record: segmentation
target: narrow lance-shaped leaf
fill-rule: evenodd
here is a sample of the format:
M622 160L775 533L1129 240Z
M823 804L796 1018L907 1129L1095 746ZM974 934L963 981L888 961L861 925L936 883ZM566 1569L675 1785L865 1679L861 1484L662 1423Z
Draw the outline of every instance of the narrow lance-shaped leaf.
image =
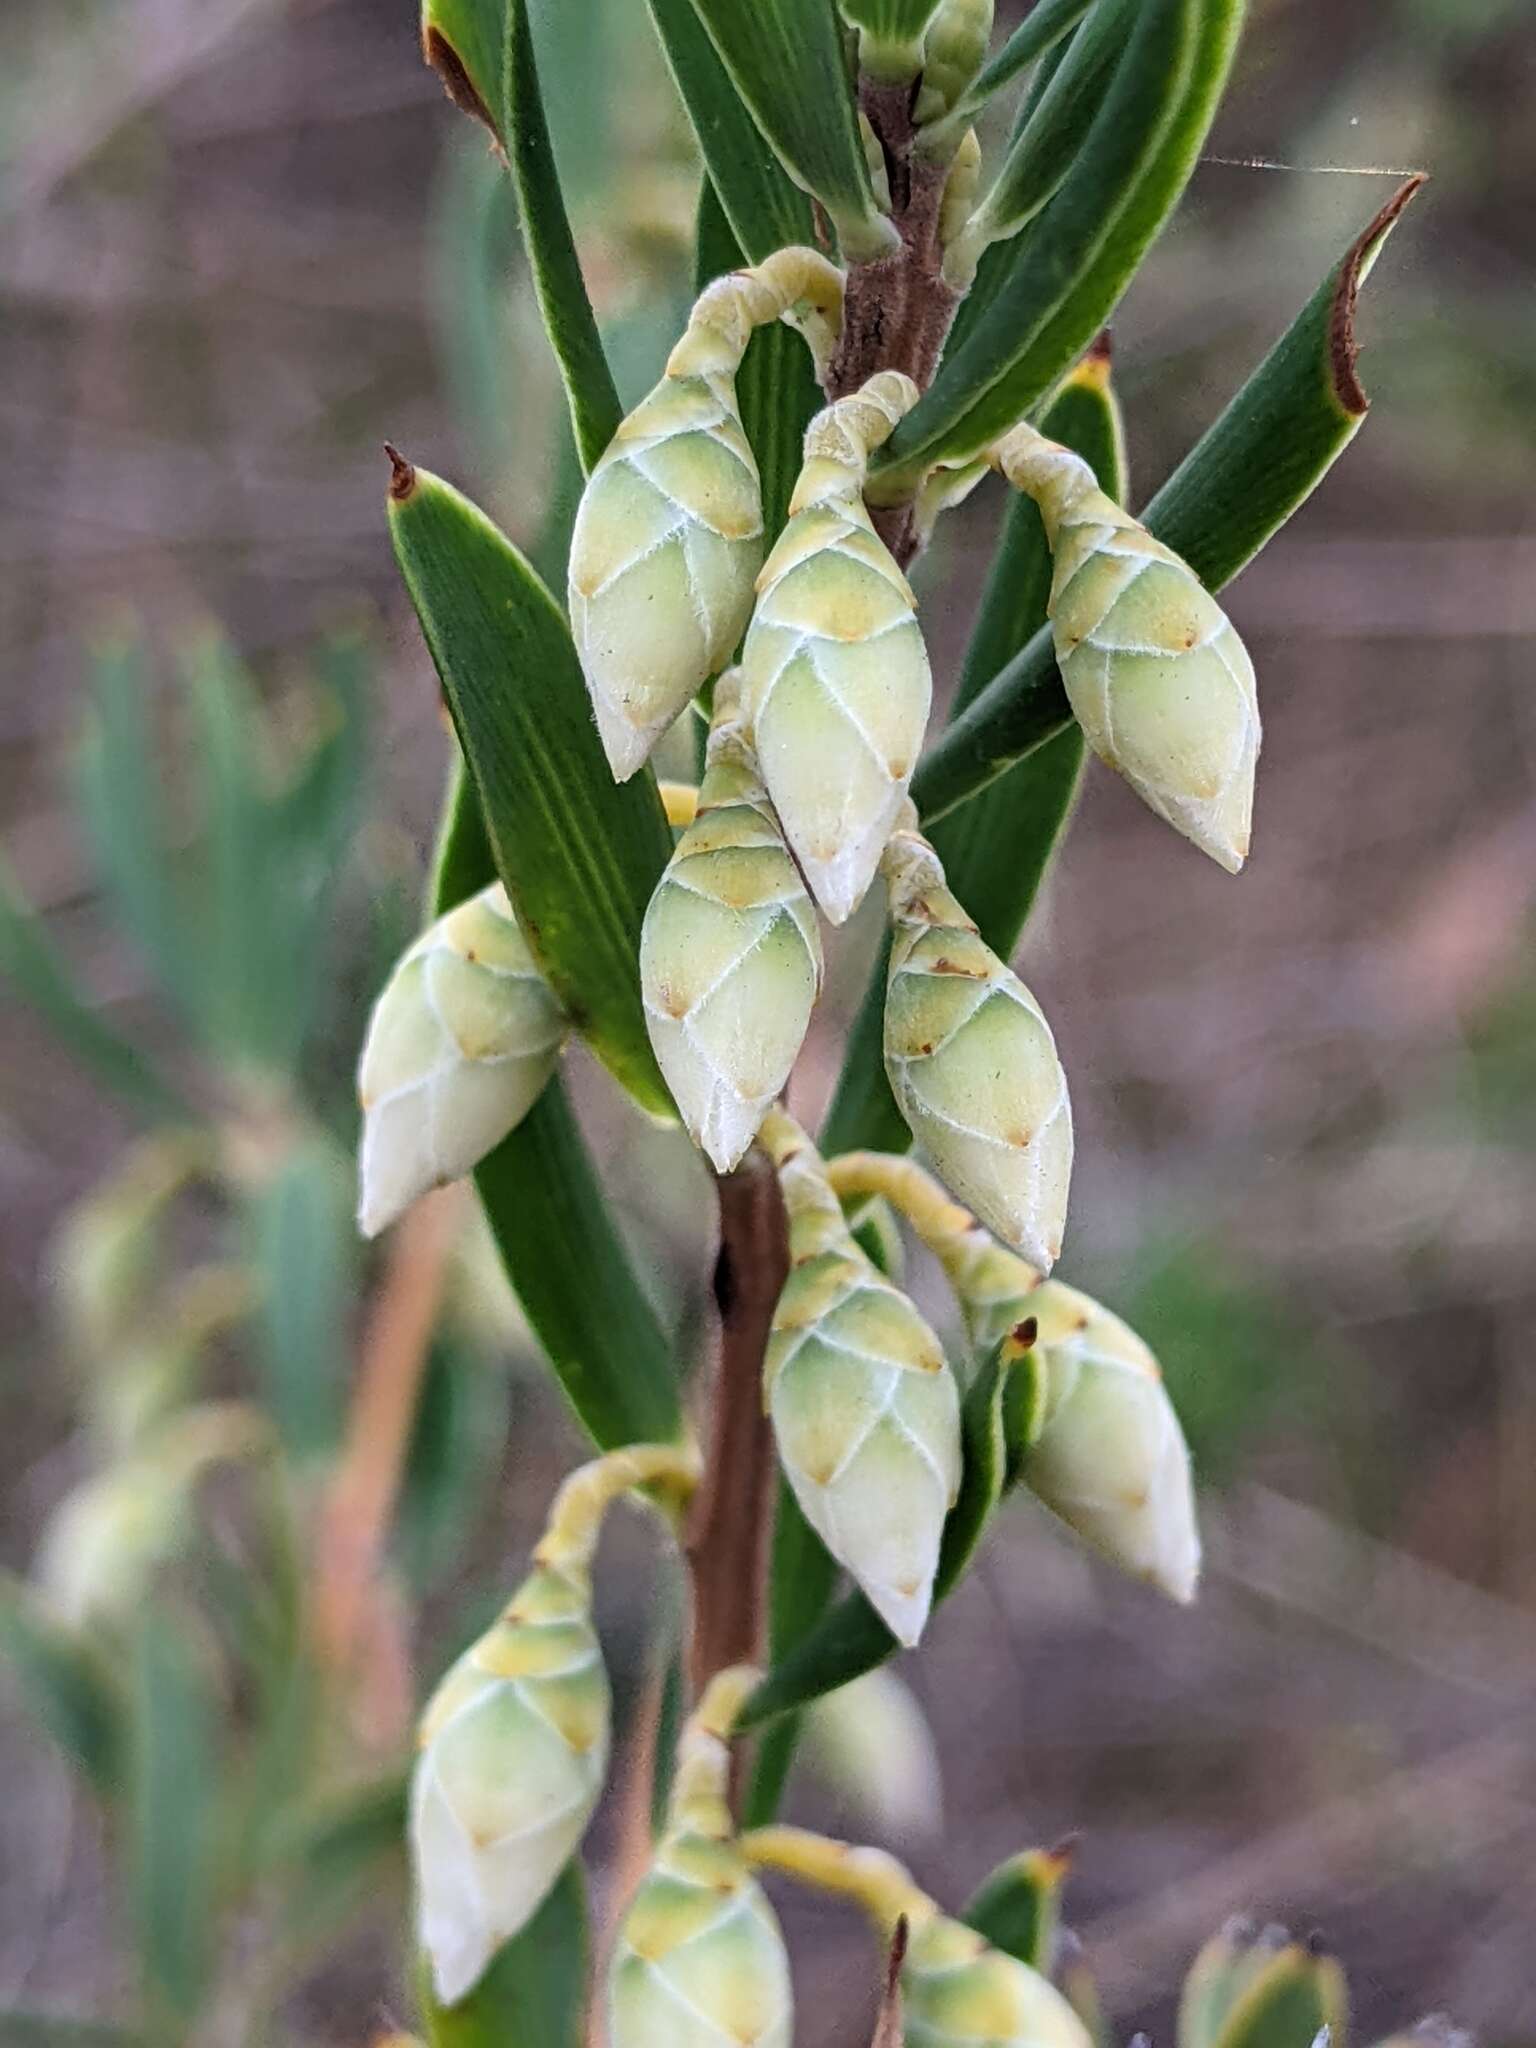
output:
M500 873L540 965L579 1030L646 1109L667 1116L672 1109L646 1036L638 980L638 943L645 905L672 847L660 801L648 772L615 789L590 719L585 688L570 636L552 598L523 558L480 511L447 484L396 457L389 516L395 548L476 785Z
M810 198L792 182L740 98L691 0L650 0L651 11L668 63L697 136L705 168L742 255L749 261L762 261L779 248L814 242L815 230ZM701 289L719 269L696 279ZM733 267L734 258L718 268Z
M1104 323L1184 189L1221 95L1241 21L1241 0L1142 0L1129 41L1073 168L1025 242L985 313L947 354L929 392L886 447L871 484L882 497L900 497L935 460L970 457L1036 405Z
M967 1903L960 1917L993 1945L1044 1974L1052 1975L1062 1887L1072 1862L1070 1843L1052 1850L1029 1849L1009 1858L990 1873Z
M853 94L830 0L759 0L749 9L737 0L692 0L742 101L795 183L821 202L837 229L844 252L853 261L869 260L895 250L897 235L876 204L855 114Z
M1358 430L1369 404L1357 375L1354 317L1357 294L1388 234L1423 179L1415 177L1400 189L1351 246L1247 383L1148 505L1142 517L1150 533L1181 556L1213 592L1232 579L1307 497ZM1071 718L1048 631L1042 630L985 686L918 767L912 793L925 822L941 818L1063 728Z
M969 88L953 105L947 128L953 130L979 110L996 92L1053 48L1083 17L1095 0L1037 0L994 57L982 67Z

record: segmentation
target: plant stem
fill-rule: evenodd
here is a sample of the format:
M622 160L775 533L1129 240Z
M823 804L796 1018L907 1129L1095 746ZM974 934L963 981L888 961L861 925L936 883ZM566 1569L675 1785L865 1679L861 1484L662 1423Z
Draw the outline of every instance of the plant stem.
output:
M754 1149L735 1172L717 1178L721 1236L713 1282L721 1329L703 1478L689 1524L687 1550L694 1597L689 1660L690 1692L695 1699L722 1669L761 1660L765 1630L767 1567L775 1490L772 1439L762 1397L763 1358L774 1309L789 1271L787 1224L776 1174L762 1153Z

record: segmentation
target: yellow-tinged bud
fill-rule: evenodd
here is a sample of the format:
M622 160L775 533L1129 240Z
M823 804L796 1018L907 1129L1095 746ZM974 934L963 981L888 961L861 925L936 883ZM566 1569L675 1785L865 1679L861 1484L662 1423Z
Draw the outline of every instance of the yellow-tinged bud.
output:
M695 820L679 843L646 912L641 941L640 972L649 1034L659 1064L691 1134L721 1173L733 1169L750 1145L766 1111L787 1080L803 1041L822 980L822 951L815 912L787 846L745 734L737 720L731 676L718 683L708 761Z
M915 1644L927 1619L945 1517L958 1492L961 1458L958 1390L936 1336L906 1296L880 1275L852 1238L821 1161L803 1131L782 1111L772 1110L759 1135L777 1167L790 1221L791 1272L776 1309L765 1360L765 1392L781 1462L802 1510L833 1556L848 1570L898 1641Z
M419 1935L440 2003L451 2006L472 1990L497 1948L527 1924L574 1853L598 1800L605 1777L610 1737L610 1690L592 1620L590 1568L605 1508L622 1490L650 1482L686 1488L694 1469L689 1453L668 1446L633 1446L595 1461L569 1477L558 1495L531 1571L495 1624L454 1663L435 1691L423 1715L410 1801L410 1843L416 1882Z
M944 870L932 848L916 832L904 830L892 837L885 861L894 931L885 1012L885 1062L893 1093L905 1119L946 1185L994 1232L1045 1272L1060 1254L1073 1152L1072 1126L1066 1081L1049 1027L1031 992L984 942L945 882Z
M659 384L625 419L587 481L575 520L569 566L569 616L602 740L616 780L628 780L702 684L728 662L746 626L764 543L759 472L740 420L734 379L754 327L782 317L798 325L820 361L831 346L841 309L841 274L814 250L789 247L753 268L717 280L702 294Z
M1252 661L1231 623L1190 567L1101 491L1087 462L1023 424L1003 437L991 454L995 467L1038 504L1055 561L1049 611L1057 658L1071 707L1089 743L1107 764L1125 776L1152 809L1230 872L1239 871L1249 850L1254 777L1261 732Z
M758 578L758 600L742 655L743 701L769 793L816 900L832 923L842 924L864 897L901 810L926 725L931 699L931 674L911 588L874 527L862 498L869 455L885 441L918 396L910 378L882 371L853 396L824 409L806 429L804 466L791 501L791 517Z
M359 1228L371 1237L431 1188L464 1176L522 1120L554 1072L567 1027L563 1011L533 960L504 891L498 882L439 919L407 950L375 1003L361 1057L358 1086L364 1117L360 1162Z
M734 1838L729 1805L729 1735L736 1715L761 1674L740 1666L717 1675L683 1734L668 1819L652 1863L627 1909L615 1943L608 1983L609 2043L616 2048L787 2048L792 2034L792 1998L788 1960L776 1916Z
M1039 1498L1105 1557L1183 1604L1193 1599L1199 1575L1200 1549L1189 1451L1155 1359L1146 1345L1120 1318L1089 1297L1053 1279L1028 1295L1028 1312L1037 1322L1037 1348L1044 1362L1046 1395L1043 1425L1023 1464L1022 1479Z

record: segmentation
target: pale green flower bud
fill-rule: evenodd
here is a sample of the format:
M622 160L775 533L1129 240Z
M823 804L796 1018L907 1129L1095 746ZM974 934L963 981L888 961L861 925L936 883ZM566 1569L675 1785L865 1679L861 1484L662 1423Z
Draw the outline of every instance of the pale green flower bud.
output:
M410 1844L416 1882L419 1935L440 2004L453 2005L477 1983L496 1949L520 1930L537 1910L581 1840L603 1788L610 1742L610 1690L591 1616L591 1565L604 1509L625 1488L646 1483L687 1486L695 1469L689 1453L668 1446L632 1446L580 1468L560 1489L531 1571L495 1624L457 1660L437 1687L423 1715L410 1801Z
M965 1924L937 1913L913 1926L902 1981L906 2017L905 2048L965 2048L965 2044L986 2041L993 2048L1093 2048L1085 2026L1060 1991L1042 1974L987 1942Z
M799 1052L821 984L822 954L816 914L788 849L745 735L736 720L729 678L717 684L715 718L696 819L683 835L647 909L641 938L640 973L649 1033L656 1057L689 1131L720 1173L731 1170L747 1150L769 1106L785 1084Z
M372 1237L432 1188L463 1177L523 1119L554 1072L567 1027L561 1007L533 960L502 886L496 883L439 919L404 954L375 1004L362 1053L358 1086L364 1117L360 1162L360 1229Z
M927 1619L945 1517L958 1492L961 1459L958 1391L936 1336L910 1301L875 1269L853 1240L818 1155L796 1123L775 1109L765 1119L759 1136L777 1167L789 1216L792 1269L776 1309L765 1360L766 1397L782 1465L806 1518L902 1644L915 1644Z
M573 530L569 568L569 617L601 737L616 780L628 780L707 678L726 666L747 624L763 548L763 519L758 469L742 426L734 380L754 326L794 316L818 357L827 349L841 304L841 275L814 250L790 248L745 271L714 281L699 299L660 383L625 419L586 483Z
M990 2048L1093 2048L1086 2029L1067 2001L1043 1975L989 1944L979 1933L942 1913L899 1862L880 1850L856 1848L793 1827L773 1826L754 1830L743 1839L743 1849L756 1865L780 1870L814 1886L855 1899L865 1908L887 1939L904 1919L910 1932L901 1974L907 2048L963 2048L983 2042Z
M855 1815L883 1837L909 1841L939 1837L943 1828L942 1768L938 1747L921 1704L889 1666L879 1666L814 1701L806 1712L802 1748L807 1764Z
M903 830L893 837L885 860L894 930L885 1012L885 1064L898 1107L944 1182L992 1231L1045 1272L1060 1254L1073 1152L1072 1124L1066 1081L1049 1027L1033 995L984 941L948 887L937 855L917 833Z
M78 1357L94 1360L110 1347L121 1344L143 1314L148 1284L157 1258L166 1211L182 1189L207 1164L205 1140L183 1132L161 1132L138 1140L111 1173L66 1214L55 1240L52 1259L56 1295L67 1340Z
M1009 481L1038 503L1054 558L1050 613L1057 658L1071 707L1089 743L1105 762L1124 776L1152 809L1230 872L1239 871L1249 850L1254 777L1261 733L1252 660L1222 609L1186 564L1099 489L1087 462L1022 424L1000 440L991 457Z
M1091 1298L1057 1281L1047 1281L1028 1296L1027 1311L1037 1322L1036 1345L1044 1364L1046 1397L1043 1425L1024 1461L1022 1479L1073 1531L1115 1563L1183 1604L1193 1599L1199 1574L1200 1546L1188 1448L1155 1359L1143 1341L1118 1317Z
M742 655L743 701L769 793L817 902L835 925L845 921L868 890L887 839L901 812L932 702L930 669L911 588L874 527L861 497L869 459L916 400L916 386L900 373L883 372L812 420L805 437L805 464L790 503L791 517L758 578L758 600Z
M986 57L993 27L994 0L943 0L928 24L924 42L921 81L914 106L914 120L919 126L938 121L955 105L980 71Z
M608 1980L608 2041L613 2048L789 2048L792 2036L792 1993L787 1955L776 1916L734 1838L728 1799L729 1731L740 1706L759 1679L755 1671L739 1668L718 1674L684 1732L667 1824L650 1868L625 1913L616 1939Z

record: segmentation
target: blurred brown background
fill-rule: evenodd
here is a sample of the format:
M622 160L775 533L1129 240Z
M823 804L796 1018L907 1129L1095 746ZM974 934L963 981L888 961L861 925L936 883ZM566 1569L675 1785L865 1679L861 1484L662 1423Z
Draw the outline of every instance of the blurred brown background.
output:
M1117 2019L1170 2040L1170 1988L1204 1934L1241 1908L1319 1928L1350 1962L1363 2039L1441 2007L1495 2042L1535 2036L1536 1786L1530 1735L1536 1691L1536 694L1536 495L1536 21L1527 0L1258 0L1211 155L1305 168L1206 163L1115 329L1138 502L1173 465L1393 184L1315 166L1427 167L1432 178L1368 285L1360 326L1373 415L1339 469L1232 593L1260 671L1267 726L1253 867L1234 885L1096 772L1025 953L1068 1059L1080 1134L1072 1233L1063 1269L1134 1319L1161 1355L1207 1482L1208 1589L1190 1616L1113 1583L1020 1507L906 1673L929 1713L943 1760L943 1832L906 1845L924 1878L956 1895L1020 1843L1084 1830L1071 1906ZM323 629L360 608L376 622L368 701L374 770L335 925L335 995L312 1056L339 1095L381 949L379 903L409 904L430 834L445 753L428 665L397 584L382 521L383 437L461 482L531 545L551 495L560 407L496 166L420 65L408 0L6 0L0 85L1 779L8 855L104 1012L156 1031L141 961L98 911L60 780L90 638L131 605L157 648L214 616L272 694ZM553 118L588 269L628 398L650 383L685 299L696 172L639 0L550 4L539 19ZM31 1016L10 1006L0 1027L4 1562L25 1571L45 1516L77 1476L76 1391L54 1334L48 1248L60 1218L123 1146L127 1128ZM117 1979L101 1845L48 1746L19 1715L3 1724L0 1999L109 2013ZM599 1083L588 1104L621 1204L671 1312L696 1331L706 1257L704 1184L681 1144L637 1130ZM516 1337L512 1529L491 1485L470 1550L479 1572L499 1575L574 1441ZM305 2039L359 2043L400 2004L387 1917L308 1998ZM940 674L953 674L999 507L979 493L921 571ZM862 1997L842 1921L793 1909L808 2043L847 2038ZM844 941L800 1104L812 1109L875 933ZM441 1587L415 1639L422 1675L456 1642ZM849 1790L805 1778L800 1807L857 1828Z

